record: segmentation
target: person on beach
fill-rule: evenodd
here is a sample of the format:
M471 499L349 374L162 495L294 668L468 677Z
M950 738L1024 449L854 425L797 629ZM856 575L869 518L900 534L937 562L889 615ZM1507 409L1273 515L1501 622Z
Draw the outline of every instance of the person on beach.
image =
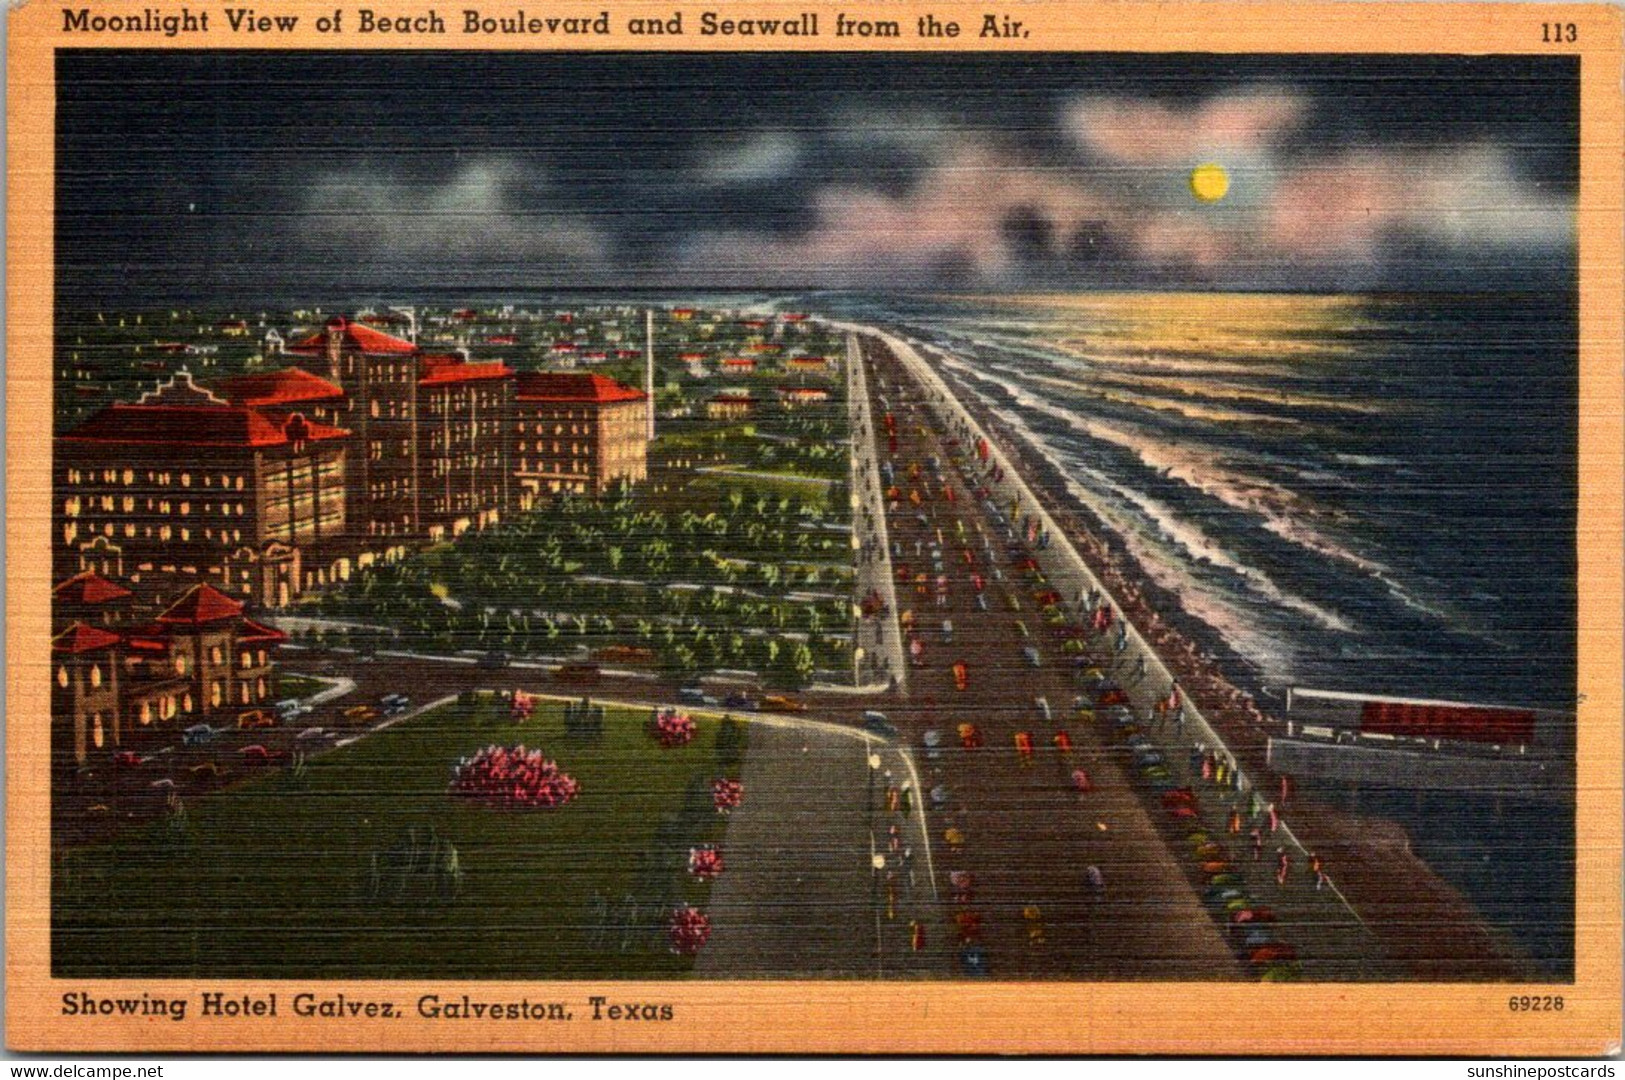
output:
M1309 868L1314 877L1316 891L1322 891L1327 881L1322 860L1318 854L1312 852L1309 857Z

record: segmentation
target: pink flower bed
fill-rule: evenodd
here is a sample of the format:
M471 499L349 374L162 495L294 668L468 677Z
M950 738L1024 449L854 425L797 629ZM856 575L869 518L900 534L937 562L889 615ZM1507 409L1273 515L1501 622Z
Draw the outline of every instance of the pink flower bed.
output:
M713 781L712 789L713 795L713 803L719 814L726 815L741 804L743 795L743 788L740 781L722 778Z
M455 768L451 793L478 800L490 806L505 809L536 809L562 806L575 798L580 790L577 781L560 770L554 761L545 758L541 750L531 750L522 745L508 747L491 745L460 761Z
M680 955L693 956L707 943L711 934L709 919L699 910L685 905L678 908L673 912L669 927L669 935L672 951Z
M658 713L653 726L653 734L663 748L669 749L687 744L693 740L696 734L696 724L686 713L679 712L675 709L667 708Z
M707 882L715 880L725 869L724 861L720 851L713 845L691 848L688 867L690 875Z

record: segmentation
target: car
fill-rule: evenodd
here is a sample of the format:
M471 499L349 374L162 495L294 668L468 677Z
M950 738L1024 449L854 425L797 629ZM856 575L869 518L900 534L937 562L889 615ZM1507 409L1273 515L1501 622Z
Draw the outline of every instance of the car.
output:
M781 695L767 695L761 701L760 706L762 710L791 713L806 712L806 706L798 701Z
M953 642L954 628L952 620L944 619L941 625L941 629L942 639L945 644L950 644Z
M197 779L218 778L225 774L218 764L212 761L207 761L189 768L188 773Z
M1019 619L1011 620L1018 636L1024 640L1030 640L1031 634L1023 621Z
M735 690L727 694L723 701L724 707L750 711L756 709L756 701L744 692Z
M1029 666L1036 668L1041 667L1041 660L1040 655L1035 647L1031 646L1025 646L1021 651Z
M978 593L975 597L975 605L981 612L986 612L990 609L985 594Z
M700 688L692 687L679 688L678 697L680 703L704 707L709 706L716 706L721 702L713 696L705 694Z
M484 653L479 659L476 666L481 669L490 670L498 670L507 668L511 662L507 653L499 650L495 650Z
M379 705L385 715L397 715L406 711L410 707L411 701L407 696L397 693L391 693L380 698Z
M1023 610L1019 600L1014 594L1007 594L1006 598L1009 609L1013 612L1019 612Z
M1248 953L1248 962L1256 967L1275 963L1296 961L1297 955L1294 946L1282 943L1270 943L1250 949Z
M989 973L988 960L985 951L979 946L967 945L959 952L959 962L963 974L973 977L987 977Z
M113 758L113 762L116 767L122 769L131 769L138 768L143 764L143 760L137 752L126 750L117 752Z
M866 731L889 738L896 738L899 734L898 730L889 720L885 714L874 710L870 710L863 713L864 727Z
M260 744L252 744L241 748L240 753L245 763L252 765L260 765L269 764L283 757L279 752L272 751Z
M1052 722L1053 718L1053 713L1050 705L1046 697L1038 696L1033 699L1035 707L1038 711L1042 718L1047 723Z
M370 705L357 705L344 710L343 715L346 719L357 722L366 722L378 718L379 714L378 710Z
M296 736L295 743L302 747L311 747L318 746L337 739L337 733L319 726L315 726L304 729Z
M277 702L274 706L275 712L281 716L286 717L291 714L296 715L302 707L302 703L300 699L296 698L290 698Z
M253 729L274 727L277 721L274 716L262 709L251 709L240 713L238 717L238 729Z
M597 665L576 663L560 665L555 674L555 679L562 682L581 684L587 684L596 683L600 677L600 671Z
M182 733L182 745L190 747L204 746L213 742L218 734L217 730L207 723L200 723L186 728Z
M968 687L968 670L966 666L963 662L956 662L952 668L952 672L956 690L961 691L965 691Z
M1210 886L1203 894L1204 901L1211 906L1222 907L1235 900L1245 900L1245 896L1239 888L1220 886Z
M983 744L983 737L976 725L969 723L960 723L957 728L962 748L969 750L980 748Z

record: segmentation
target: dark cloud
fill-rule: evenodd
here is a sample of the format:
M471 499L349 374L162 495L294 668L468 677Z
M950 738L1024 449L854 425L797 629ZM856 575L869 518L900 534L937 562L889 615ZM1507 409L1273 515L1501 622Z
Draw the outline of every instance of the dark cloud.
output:
M358 292L579 287L1009 288L1188 282L1230 287L1477 287L1544 283L1573 271L1572 214L1577 164L1577 68L1571 59L1437 57L953 56L111 52L59 53L58 270L65 301L345 298ZM1184 186L1191 165L1211 158L1232 170L1232 192L1221 205L1199 207Z

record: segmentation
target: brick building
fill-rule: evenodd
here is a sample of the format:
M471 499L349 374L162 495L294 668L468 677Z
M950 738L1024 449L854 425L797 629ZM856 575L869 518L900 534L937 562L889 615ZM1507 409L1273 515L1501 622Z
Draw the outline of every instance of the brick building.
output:
M329 579L329 569L306 568L305 556L347 532L344 474L349 433L292 409L270 412L232 403L200 387L183 371L134 403L107 406L55 440L53 518L58 577L93 569L105 577L126 579L147 595L170 593L204 581L231 595L270 605L283 605L309 582ZM333 567L332 574L347 574L347 567Z
M500 362L472 363L459 354L427 354L413 343L358 322L335 317L322 330L287 346L287 352L325 367L325 381L339 388L344 397L338 420L356 435L354 449L347 462L353 527L368 538L442 538L495 523L512 502L512 481L505 422L512 400L512 370Z
M648 419L649 399L642 391L594 373L533 372L518 375L513 408L513 450L520 507L529 509L543 493L598 493L623 480L635 483L647 478Z
M153 738L171 739L175 730L201 721L228 727L275 696L275 653L286 636L245 616L243 604L207 584L194 585L150 621L139 621L130 603L132 591L95 573L83 573L58 585L53 594L52 691L53 759L58 768L69 769L87 762L96 753L110 753Z

